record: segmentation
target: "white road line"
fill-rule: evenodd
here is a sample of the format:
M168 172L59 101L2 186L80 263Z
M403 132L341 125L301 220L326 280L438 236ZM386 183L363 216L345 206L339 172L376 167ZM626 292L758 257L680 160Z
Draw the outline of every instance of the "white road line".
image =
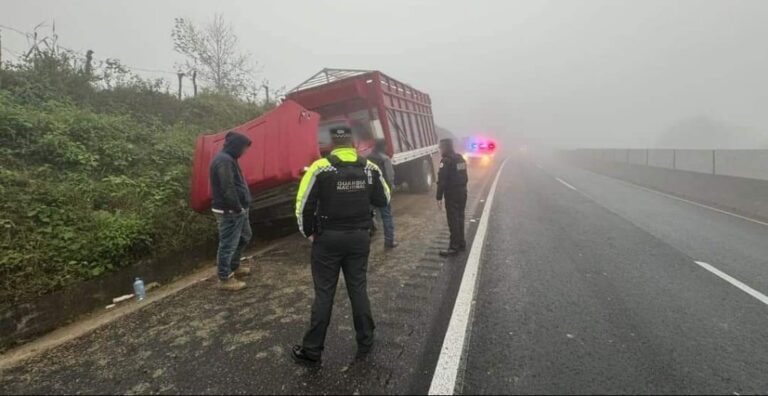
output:
M646 187L633 183L618 179L603 175L601 175L611 179L620 182L629 186L637 188L663 196L673 199L696 206L741 219L768 227L768 223L759 220L734 213L697 202L693 201L670 194L662 192L661 191Z
M469 254L462 279L449 324L442 346L441 351L429 390L429 395L439 395L454 394L455 387L468 333L471 329L470 321L481 257L494 197L499 179L507 161L505 160L500 167L489 192Z
M579 190L570 184L565 181L561 179L556 177L557 182L558 181L567 187L575 191L579 191Z
M738 280L721 271L709 264L704 262L699 261L695 261L695 263L726 281L765 304L768 305L768 297L761 293L755 290Z

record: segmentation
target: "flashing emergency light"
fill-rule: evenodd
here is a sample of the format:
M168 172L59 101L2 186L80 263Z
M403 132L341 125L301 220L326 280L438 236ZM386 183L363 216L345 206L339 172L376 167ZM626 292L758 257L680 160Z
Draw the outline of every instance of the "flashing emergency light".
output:
M468 143L466 152L471 155L474 154L493 154L497 146L495 142L491 140L487 139L471 139Z
M492 163L492 160L494 156L497 145L495 141L488 138L477 136L465 138L463 146L464 149L462 155L467 162L473 161L472 162L481 166L487 166Z

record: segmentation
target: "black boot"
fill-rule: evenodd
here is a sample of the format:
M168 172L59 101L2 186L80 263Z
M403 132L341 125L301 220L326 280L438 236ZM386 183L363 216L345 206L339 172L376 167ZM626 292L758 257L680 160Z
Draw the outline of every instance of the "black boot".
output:
M444 250L439 252L439 255L443 257L455 256L458 255L459 251L453 248L448 248L450 249Z
M371 354L374 348L375 344L371 344L371 345L366 347L362 346L358 346L358 349L356 354L355 357L356 360L366 360Z
M291 351L291 356L294 361L299 364L309 367L317 367L321 365L321 358L313 358L307 355L305 350L300 345L294 345Z

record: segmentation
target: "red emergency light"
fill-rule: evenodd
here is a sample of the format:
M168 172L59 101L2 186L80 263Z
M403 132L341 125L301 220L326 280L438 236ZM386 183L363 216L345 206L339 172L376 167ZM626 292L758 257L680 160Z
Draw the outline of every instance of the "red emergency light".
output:
M466 151L469 154L493 154L496 148L496 144L493 140L485 139L470 139L467 144Z

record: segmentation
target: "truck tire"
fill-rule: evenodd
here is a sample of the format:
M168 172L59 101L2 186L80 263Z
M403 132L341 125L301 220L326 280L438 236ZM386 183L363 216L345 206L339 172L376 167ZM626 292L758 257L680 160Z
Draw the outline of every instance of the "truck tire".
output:
M434 174L432 164L429 157L425 157L414 161L413 165L410 170L410 175L409 186L412 191L418 193L426 193L430 192L434 183Z

